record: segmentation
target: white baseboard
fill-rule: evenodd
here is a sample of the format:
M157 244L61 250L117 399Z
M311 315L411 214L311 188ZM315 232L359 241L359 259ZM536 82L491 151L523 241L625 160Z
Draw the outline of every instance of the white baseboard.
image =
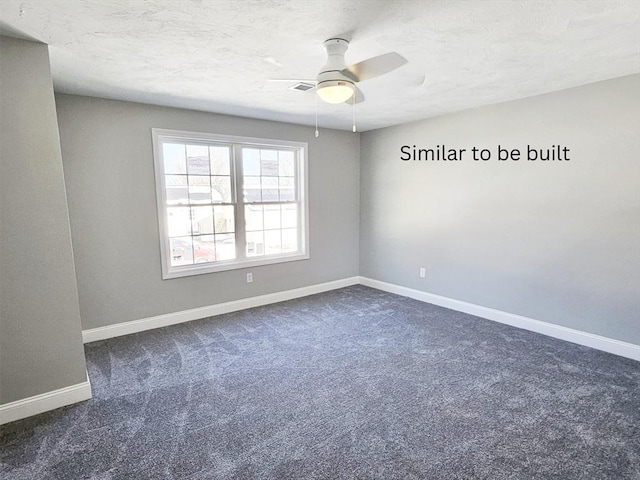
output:
M365 277L351 277L338 280L260 296L177 312L83 331L83 339L84 343L105 339L246 309L293 299L359 284L451 309L596 349L640 361L640 345L625 342L545 322L514 314L373 279ZM81 383L13 402L0 405L0 425L72 404L90 399L92 395L88 374L86 380Z
M18 420L86 400L92 398L91 386L88 374L84 382L9 403L0 405L0 425Z
M83 342L87 343L199 319L307 296L353 285L359 284L462 312L545 335L640 361L640 345L633 344L553 324L506 312L381 281L365 277L351 277L338 280L280 292L166 314L87 330L83 330Z
M640 361L640 345L625 342L557 325L502 311L474 304L413 289L360 276L360 283L363 285L451 309L545 335L607 352L635 360Z
M212 305L136 320L86 330L82 332L84 343L92 342L171 325L237 311L298 298L354 285L359 283L359 277L352 277L280 292Z

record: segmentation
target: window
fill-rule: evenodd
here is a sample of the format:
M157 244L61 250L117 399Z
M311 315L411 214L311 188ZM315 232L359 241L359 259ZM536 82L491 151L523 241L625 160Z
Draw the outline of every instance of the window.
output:
M308 249L308 213L306 199L306 143L152 129L162 261L163 279L309 258Z

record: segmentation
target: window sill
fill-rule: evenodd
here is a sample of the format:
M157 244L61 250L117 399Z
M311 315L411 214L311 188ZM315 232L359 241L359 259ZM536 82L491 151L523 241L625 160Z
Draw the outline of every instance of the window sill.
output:
M169 267L168 271L163 271L162 279L165 280L183 277L213 273L247 268L266 265L270 265L289 262L310 259L309 254L303 254L298 253L294 254L290 254L274 256L270 256L266 258L249 259L241 261L218 262L214 264L202 264L188 265L177 267Z

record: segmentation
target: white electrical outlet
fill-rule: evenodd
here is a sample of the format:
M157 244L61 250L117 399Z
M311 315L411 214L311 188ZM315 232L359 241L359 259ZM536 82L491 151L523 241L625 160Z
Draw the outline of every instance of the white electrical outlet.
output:
M253 274L251 273L247 273L246 279L247 283L252 283L253 281Z
M421 267L419 271L419 274L420 278L425 278L426 276L426 269L423 267Z

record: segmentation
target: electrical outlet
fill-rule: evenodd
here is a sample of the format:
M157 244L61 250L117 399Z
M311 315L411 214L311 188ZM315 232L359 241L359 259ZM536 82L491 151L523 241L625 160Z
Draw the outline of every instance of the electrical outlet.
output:
M247 273L246 278L247 283L252 283L253 281L253 274L251 273Z
M419 271L419 274L420 278L425 278L426 276L426 269L423 267L421 267Z

